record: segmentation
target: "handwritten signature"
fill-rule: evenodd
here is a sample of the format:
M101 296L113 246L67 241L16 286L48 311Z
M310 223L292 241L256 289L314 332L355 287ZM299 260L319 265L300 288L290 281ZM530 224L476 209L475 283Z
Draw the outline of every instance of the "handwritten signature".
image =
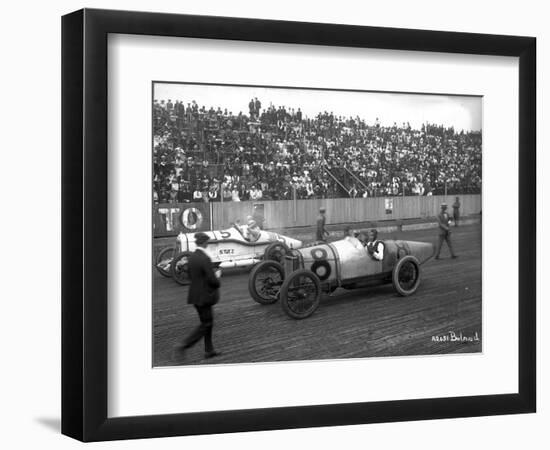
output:
M481 340L477 331L472 335L466 335L461 332L457 333L450 331L446 334L440 335L435 335L431 337L432 342L462 342L466 343L471 342L477 342Z

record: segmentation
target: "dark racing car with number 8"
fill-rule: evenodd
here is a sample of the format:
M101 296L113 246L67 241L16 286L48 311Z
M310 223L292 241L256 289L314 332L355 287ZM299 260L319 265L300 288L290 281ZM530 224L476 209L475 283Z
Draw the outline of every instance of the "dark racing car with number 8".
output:
M260 304L271 304L280 300L283 311L292 318L303 319L313 314L319 306L322 293L330 293L339 287L347 289L362 288L381 284L392 283L398 294L402 296L412 295L418 288L421 278L421 265L430 259L434 254L434 244L412 241L390 240L380 241L384 247L383 259L379 260L374 258L366 246L354 244L348 238L330 243L317 242L286 253L283 263L276 261L264 261L255 266L249 277L249 292L253 299Z

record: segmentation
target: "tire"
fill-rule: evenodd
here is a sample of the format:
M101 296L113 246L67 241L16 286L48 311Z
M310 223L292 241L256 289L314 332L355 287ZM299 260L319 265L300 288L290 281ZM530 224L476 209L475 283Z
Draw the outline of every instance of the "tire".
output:
M298 269L286 278L281 288L280 295L281 305L284 312L289 316L295 319L303 319L309 317L316 311L319 306L321 295L321 286L319 278L312 272L306 269Z
M189 279L187 262L190 256L191 256L191 252L181 252L172 260L171 267L171 276L178 284L182 285L186 285L190 284L190 279Z
M421 277L420 263L417 258L411 255L408 255L398 260L392 272L392 282L395 289L400 296L408 296L413 294L417 289L420 283Z
M155 266L158 272L163 276L168 278L172 277L171 268L171 263L176 252L175 247L167 247L162 249L157 256Z
M251 297L257 302L264 305L273 304L278 300L280 290L284 280L284 270L282 265L275 261L263 261L254 266L249 277L248 287Z
M265 249L264 256L264 260L270 260L275 261L283 265L285 255L291 251L286 244L282 242L273 242Z

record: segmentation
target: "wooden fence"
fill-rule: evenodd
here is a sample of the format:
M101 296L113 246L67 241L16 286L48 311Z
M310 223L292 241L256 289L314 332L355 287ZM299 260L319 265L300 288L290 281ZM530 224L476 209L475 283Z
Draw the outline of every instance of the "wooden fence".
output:
M214 229L224 229L237 220L244 222L247 216L253 214L255 204L263 204L265 223L267 229L277 228L307 226L315 224L321 205L326 208L327 224L333 224L404 219L412 219L434 217L439 211L440 203L447 202L451 214L455 196L406 196L408 197L348 198L339 199L309 200L257 201L212 203L212 221ZM481 210L481 195L459 195L461 205L460 210L461 215L479 214Z

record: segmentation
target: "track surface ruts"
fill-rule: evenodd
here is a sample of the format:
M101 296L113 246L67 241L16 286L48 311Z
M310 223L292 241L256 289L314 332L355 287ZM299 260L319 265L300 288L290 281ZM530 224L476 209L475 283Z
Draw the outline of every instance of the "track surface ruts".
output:
M187 288L159 275L153 267L153 366L159 366L303 360L480 352L482 335L481 266L481 224L453 228L452 240L459 259L451 259L444 243L441 260L431 260L422 266L422 280L417 292L409 297L399 297L390 285L348 291L340 288L331 296L323 295L320 306L312 316L303 320L295 320L285 315L278 303L264 306L253 301L247 291L248 270L225 271L222 278L221 301L214 308L214 345L223 355L209 360L203 360L203 342L199 343L183 355L175 349L187 334L199 324L194 307L186 304ZM437 238L437 230L429 229L388 234L379 237L435 242ZM472 337L477 333L478 341L469 342L449 340L451 331L457 336ZM432 336L441 337L447 341L435 341Z

